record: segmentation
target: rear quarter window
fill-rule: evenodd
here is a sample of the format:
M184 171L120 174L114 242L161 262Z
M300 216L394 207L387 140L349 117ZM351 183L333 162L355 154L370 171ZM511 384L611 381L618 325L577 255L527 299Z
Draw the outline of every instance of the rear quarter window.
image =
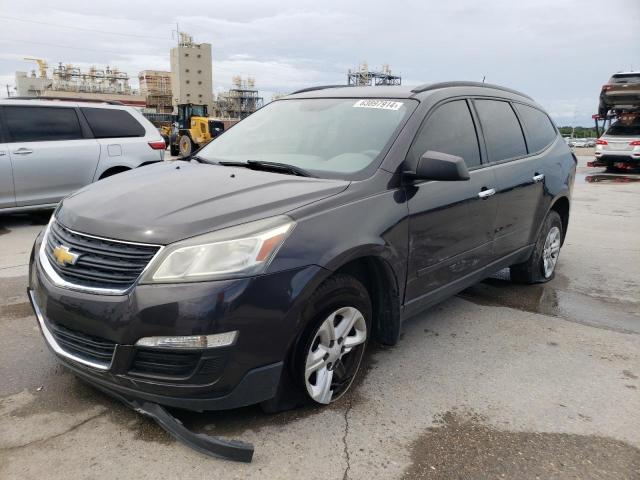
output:
M546 114L535 108L523 104L515 103L514 105L519 115L525 130L530 154L542 150L551 144L555 139L557 135L555 128Z
M478 99L473 101L483 130L489 161L492 162L497 162L526 155L527 151L524 136L517 117L510 104L506 101Z
M93 133L96 138L144 137L146 133L145 128L128 112L124 110L83 107L81 110L85 116Z
M55 141L79 139L83 138L82 132L77 114L74 108L54 107L12 106L3 106L5 124L9 137L9 141L18 142Z

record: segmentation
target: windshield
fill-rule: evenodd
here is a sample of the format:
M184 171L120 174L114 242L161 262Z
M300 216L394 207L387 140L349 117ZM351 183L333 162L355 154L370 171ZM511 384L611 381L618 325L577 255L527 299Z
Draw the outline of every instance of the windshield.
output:
M626 74L619 74L613 75L611 83L621 84L628 83L640 83L640 73L630 73Z
M640 136L640 123L637 122L625 124L618 122L613 125L607 130L606 135L615 136L634 136L632 137Z
M351 179L368 169L377 168L380 155L417 102L408 99L394 100L368 99L297 99L276 101L259 110L210 143L198 153L198 157L214 162L244 162L251 160L283 163L304 169L319 177Z

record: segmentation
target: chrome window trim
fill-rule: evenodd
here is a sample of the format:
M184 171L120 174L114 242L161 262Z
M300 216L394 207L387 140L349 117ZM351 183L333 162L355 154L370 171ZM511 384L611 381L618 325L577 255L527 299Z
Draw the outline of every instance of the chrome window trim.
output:
M42 240L38 254L39 263L47 276L56 286L67 289L104 295L126 295L135 287L140 279L162 251L165 247L160 245L124 241L91 235L75 231L65 227L65 229L74 234L105 241L132 245L158 247L158 250L132 284L132 285L124 289L93 287L85 286L70 282L61 277L53 268L46 254L47 239L52 223L57 221L53 215L43 235Z
M108 364L90 361L82 358L66 351L59 345L47 326L43 315L36 301L32 290L29 288L28 293L41 330L47 343L56 354L73 361L102 371L107 371L111 368L117 348L117 344L115 345L111 360Z

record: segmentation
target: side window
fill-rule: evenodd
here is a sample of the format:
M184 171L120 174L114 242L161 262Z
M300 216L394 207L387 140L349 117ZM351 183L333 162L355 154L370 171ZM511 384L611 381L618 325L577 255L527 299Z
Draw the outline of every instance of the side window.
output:
M553 142L557 135L555 128L546 114L535 108L523 104L515 103L514 105L524 125L527 136L527 140L530 154L542 150Z
M491 162L496 162L516 157L522 156L527 154L526 146L523 134L518 120L510 104L506 101L488 100L479 100L474 101L485 139L489 160Z
M83 139L82 132L76 111L72 108L54 107L8 106L4 106L5 125L11 142L26 142Z
M93 133L96 138L111 138L134 137L141 137L145 136L146 132L143 126L128 112L124 110L100 108L80 108L85 116Z
M469 168L481 165L478 140L472 117L467 102L463 100L455 100L447 103L437 108L430 116L419 132L409 152L409 159L412 165L416 165L419 158L428 150L436 151L462 157Z

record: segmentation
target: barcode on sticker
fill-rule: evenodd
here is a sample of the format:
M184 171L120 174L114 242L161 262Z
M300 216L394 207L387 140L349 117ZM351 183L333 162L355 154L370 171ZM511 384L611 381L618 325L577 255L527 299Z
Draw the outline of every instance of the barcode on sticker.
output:
M401 102L388 100L368 99L363 99L357 101L352 107L359 108L371 108L391 110L398 110L402 107L403 103Z

